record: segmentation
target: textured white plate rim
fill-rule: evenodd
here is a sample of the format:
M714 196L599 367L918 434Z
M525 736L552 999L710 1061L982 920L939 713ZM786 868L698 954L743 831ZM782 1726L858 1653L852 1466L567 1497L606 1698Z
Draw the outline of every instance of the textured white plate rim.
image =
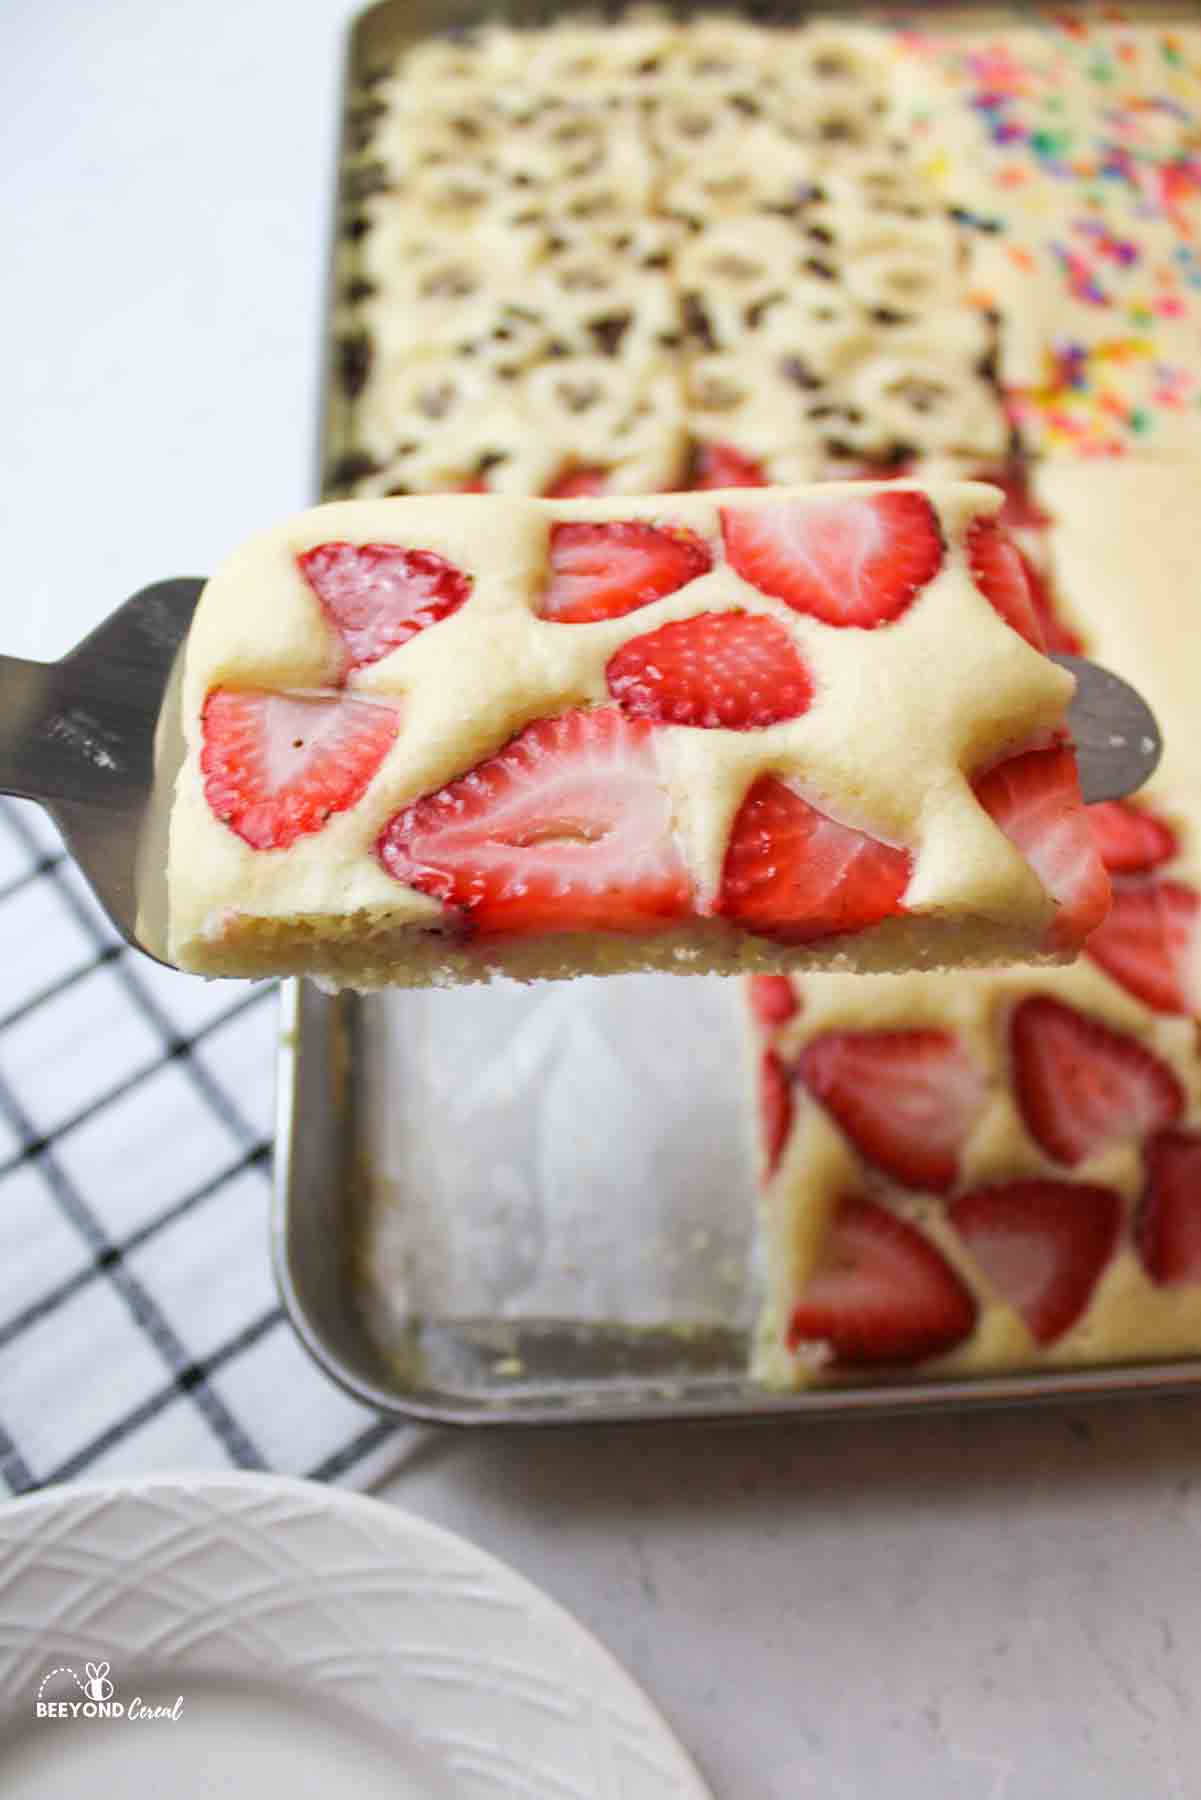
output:
M714 1800L711 1792L657 1708L609 1650L565 1608L499 1558L444 1527L378 1499L287 1476L232 1471L227 1474L162 1473L115 1480L80 1480L13 1499L0 1505L0 1646L9 1668L0 1668L0 1725L19 1723L30 1716L32 1695L28 1684L13 1681L14 1660L36 1666L43 1644L54 1641L54 1630L8 1617L13 1591L7 1580L9 1562L23 1553L19 1572L45 1575L37 1557L40 1539L54 1549L46 1564L59 1574L70 1557L73 1524L82 1526L101 1509L142 1501L183 1508L210 1507L213 1518L236 1517L244 1527L247 1507L255 1500L291 1502L338 1525L358 1526L428 1565L457 1565L457 1572L473 1574L496 1604L515 1606L548 1635L548 1663L584 1670L598 1707L592 1718L624 1727L627 1749L632 1732L654 1753L639 1759L640 1775L653 1777L636 1790L651 1800ZM615 1779L616 1760L606 1745L599 1787L580 1791L604 1800L625 1800L626 1784ZM474 1716L483 1689L462 1688L463 1704ZM319 1559L310 1540L313 1568L301 1571L302 1577L320 1578ZM256 1547L269 1553L275 1540L260 1530ZM172 1673L187 1674L187 1653L171 1662ZM293 1546L285 1573L293 1581L297 1576ZM380 1573L392 1566L380 1555ZM141 1598L154 1593L139 1583ZM574 1767L572 1778L591 1772ZM226 1621L236 1631L236 1613ZM524 1745L508 1746L522 1756ZM318 1608L311 1624L321 1623ZM522 1785L513 1792L534 1792Z

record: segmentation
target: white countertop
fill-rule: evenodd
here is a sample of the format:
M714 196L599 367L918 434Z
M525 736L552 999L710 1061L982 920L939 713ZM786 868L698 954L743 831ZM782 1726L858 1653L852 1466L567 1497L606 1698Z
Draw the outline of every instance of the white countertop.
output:
M456 1436L428 1439L383 1493L489 1547L542 1585L596 1632L648 1689L724 1800L1191 1800L1201 1791L1201 1645L1196 1572L1201 1549L1201 1409L1191 1402L1162 1400L1049 1410L773 1428L656 1428L551 1436Z
M586 1621L649 1688L725 1800L1129 1800L1198 1794L1201 1762L1201 1406L1164 1400L1032 1413L716 1432L698 1429L549 1436L424 1436L384 1493L510 1559ZM0 298L6 344L3 465L5 571L0 647L12 654L55 656L134 588L163 575L203 572L247 530L309 501L337 71L348 0L211 0L199 7L144 0L13 0L0 16L0 105L11 152L2 172L6 272Z

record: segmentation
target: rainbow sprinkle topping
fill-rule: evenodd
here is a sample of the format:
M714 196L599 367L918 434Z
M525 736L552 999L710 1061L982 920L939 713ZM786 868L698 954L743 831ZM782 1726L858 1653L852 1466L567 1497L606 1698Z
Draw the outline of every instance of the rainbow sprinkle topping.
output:
M1175 29L1126 22L1112 12L1102 20L1053 14L1007 31L1004 40L901 31L899 41L919 73L914 131L945 142L948 128L963 154L931 156L928 170L975 241L983 273L971 285L1002 317L1001 379L1008 387L1008 410L1027 449L1108 455L1146 444L1201 450L1201 25ZM1024 332L1044 330L1043 373L1006 367L1004 314L1021 308ZM1004 241L1000 262L980 235L986 230Z

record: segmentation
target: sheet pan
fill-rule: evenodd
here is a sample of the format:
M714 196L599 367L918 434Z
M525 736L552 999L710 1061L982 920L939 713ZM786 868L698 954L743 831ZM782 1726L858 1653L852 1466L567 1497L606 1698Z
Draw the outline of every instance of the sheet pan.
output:
M382 1412L462 1425L781 1417L927 1410L1184 1389L1201 1385L1201 1359L948 1380L897 1375L775 1396L745 1375L757 1290L750 1099L737 984L699 978L639 977L334 999L298 982L284 987L273 1245L280 1288L297 1333L317 1360L348 1392ZM319 488L332 492L345 477L354 408L343 374L354 347L343 317L362 199L372 184L369 144L377 77L409 42L491 17L532 24L577 8L516 0L384 0L358 18L349 36L328 308ZM756 8L756 19L797 18L796 9Z

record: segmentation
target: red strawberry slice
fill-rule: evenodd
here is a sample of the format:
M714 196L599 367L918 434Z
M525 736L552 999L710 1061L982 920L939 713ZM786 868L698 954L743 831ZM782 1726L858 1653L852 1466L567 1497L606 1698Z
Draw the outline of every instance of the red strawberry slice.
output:
M786 1338L791 1351L808 1344L825 1346L835 1362L854 1365L914 1361L949 1351L972 1331L976 1317L976 1303L961 1278L933 1244L912 1225L875 1203L860 1197L843 1200L829 1230L819 1265L795 1301Z
M1074 751L1063 745L1027 752L998 764L975 783L976 797L1002 832L1015 844L1058 907L1050 933L1052 947L1072 950L1104 920L1110 902L1110 885L1089 825L1082 800Z
M767 1050L762 1053L759 1068L759 1100L764 1180L770 1179L778 1166L792 1123L793 1107L791 1083L782 1061L774 1051Z
M397 735L400 715L394 707L370 700L217 688L210 692L203 707L201 767L205 780L205 794L213 813L254 849L285 849L301 836L321 830L331 815L353 806L363 795Z
M605 492L609 472L598 466L578 466L564 471L545 489L545 497L559 499L598 496Z
M1089 824L1100 855L1107 869L1114 874L1144 874L1177 855L1178 843L1174 830L1150 810L1125 801L1105 801L1092 804L1087 809Z
M913 868L908 854L822 815L779 779L766 775L754 783L735 818L725 856L716 911L750 931L787 943L798 944L834 934L859 930L903 910L901 902Z
M353 668L378 661L424 629L456 611L471 594L472 580L440 556L429 551L379 543L359 545L329 541L298 556L300 570L320 602L324 614L343 640Z
M677 591L710 569L713 557L706 543L684 527L658 527L642 521L569 521L553 525L550 534L550 578L540 607L543 615L560 623L583 623L619 617Z
M1078 655L1084 652L1084 641L1058 617L1050 587L1046 579L1029 558L1022 554L1021 559L1033 608L1038 620L1045 647L1048 652Z
M1087 1305L1097 1281L1116 1248L1122 1217L1122 1198L1108 1188L1032 1178L984 1188L960 1196L949 1205L950 1220L964 1238L988 1280L1021 1316L1040 1345L1053 1342L1075 1323Z
M947 1192L957 1180L961 1150L980 1113L985 1098L984 1080L972 1059L954 1035L940 1030L828 1032L809 1042L800 1059L800 1073L807 1087L835 1118L862 1157L908 1187Z
M1004 532L1030 531L1043 533L1055 521L1031 496L1026 471L1014 464L1001 472L985 471L977 478L1003 490L1005 501L995 518ZM1052 652L1080 654L1084 648L1082 640L1058 618L1050 586L1043 574L1023 551L1018 551L1035 613L1038 620L1045 648Z
M1162 1130L1151 1141L1146 1150L1146 1179L1136 1219L1135 1242L1140 1257L1152 1281L1165 1286L1201 1282L1201 1133L1179 1129Z
M1169 1014L1189 1015L1197 1009L1196 940L1201 899L1193 888L1177 881L1151 879L1116 884L1110 914L1089 938L1084 950L1106 974L1154 1011Z
M842 460L829 464L818 479L847 482L876 483L906 479L912 471L915 459L903 455L875 460Z
M693 490L705 490L768 486L768 478L761 464L755 459L724 443L710 443L697 446L690 485Z
M606 673L609 691L628 715L695 727L738 729L760 728L803 715L813 699L813 682L787 631L778 622L762 615L738 611L704 613L668 624L624 644L608 662Z
M980 516L971 522L965 537L965 549L973 579L993 607L1012 628L1037 649L1044 649L1043 632L1033 603L1022 557L995 518Z
M768 1033L788 1022L800 1012L800 1001L792 982L786 975L754 975L749 978L749 1001L754 1019Z
M1047 995L1033 995L1019 1002L1012 1016L1010 1036L1016 1101L1028 1130L1047 1155L1073 1167L1116 1140L1135 1138L1174 1122L1184 1106L1183 1090L1173 1070L1140 1042Z
M830 496L722 509L722 526L728 558L739 574L760 591L834 626L877 627L897 620L942 567L943 547L937 516L925 495L910 491L888 491L865 495L831 488Z
M455 491L462 494L482 494L490 492L486 479L481 475L477 474L466 478L459 483Z
M530 724L497 753L464 776L404 809L386 827L377 846L384 866L395 878L462 911L464 924L471 930L515 935L585 931L648 932L691 913L689 876L672 829L672 802L656 765L653 725L626 718L615 708L579 709Z
M1031 496L1026 470L1018 464L1012 464L999 471L987 470L980 472L976 478L1000 489L1005 496L1003 505L998 515L1001 524L1007 531L1022 528L1041 529L1053 523L1050 515Z

